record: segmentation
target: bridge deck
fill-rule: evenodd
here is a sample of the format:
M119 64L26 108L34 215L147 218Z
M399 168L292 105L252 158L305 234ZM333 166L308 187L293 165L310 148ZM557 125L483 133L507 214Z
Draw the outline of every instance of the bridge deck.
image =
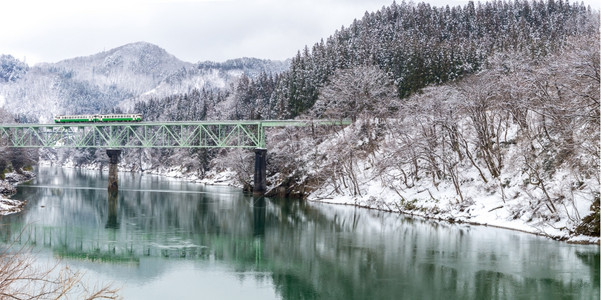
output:
M169 122L95 123L43 124L0 124L0 146L8 147L37 148L49 147L54 148L265 148L265 128L270 127L301 126L319 126L348 125L351 121L343 120L247 120L245 121L191 121Z

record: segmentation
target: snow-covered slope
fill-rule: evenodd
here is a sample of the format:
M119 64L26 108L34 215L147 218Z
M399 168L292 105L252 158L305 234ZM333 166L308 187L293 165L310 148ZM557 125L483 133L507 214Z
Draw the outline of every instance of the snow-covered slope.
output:
M502 180L483 182L477 169L467 160L456 165L461 197L449 177L438 181L427 177L406 184L403 169L399 167L403 158L396 153L387 140L394 139L394 134L387 131L376 151L365 157L360 157L344 171L354 175L340 180L328 180L308 196L308 200L329 203L351 205L454 222L461 222L485 225L522 231L560 239L571 238L573 242L585 242L599 243L599 237L585 237L574 234L574 230L591 211L591 207L599 189L598 179L594 177L581 177L568 166L559 167L545 183L544 190L540 185L531 183L531 174L524 170L519 145L508 144L503 150L505 159L509 162L502 169ZM338 139L344 140L362 128L362 124L356 124L345 129L343 133L338 135ZM552 196L557 209L553 213L546 203L546 193ZM333 140L328 143L323 143L320 147L331 148L335 144L344 142ZM508 138L518 139L515 131L510 133ZM401 126L401 122L390 122L388 126ZM308 173L320 173L320 170L314 169ZM581 185L575 188L576 182ZM351 188L356 183L356 189Z
M129 44L93 55L64 60L54 64L45 64L50 69L56 69L65 70L72 73L75 80L92 82L99 86L116 88L129 91L134 94L142 93L154 87L167 77L181 69L193 67L191 63L183 62L156 45L144 42L138 42Z
M138 96L128 99L120 104L120 107L125 110L131 110L136 101L146 101L150 99L161 99L173 95L190 93L191 89L204 89L209 90L230 88L231 84L236 82L239 77L243 74L251 78L257 78L262 72L275 74L285 71L289 66L289 61L278 61L264 60L252 58L240 58L219 63L217 62L200 62L190 67L180 69L168 76L153 88L146 91Z

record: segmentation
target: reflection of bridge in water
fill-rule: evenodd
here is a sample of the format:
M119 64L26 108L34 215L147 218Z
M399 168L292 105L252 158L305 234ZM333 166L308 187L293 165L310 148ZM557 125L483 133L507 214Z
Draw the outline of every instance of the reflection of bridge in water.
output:
M121 150L116 149L137 148L239 148L256 149L254 183L256 193L263 193L265 189L266 150L265 129L273 127L300 126L324 126L347 125L351 122L344 120L284 120L258 121L199 121L165 122L116 123L34 124L0 124L0 146L23 148L106 148L110 159L109 166L109 189L117 190L117 166Z
M207 187L206 193L176 193L181 196L180 201L167 201L164 193L156 193L149 189L122 189L116 198L107 198L106 193L96 188L54 188L45 182L30 186L24 185L21 190L31 199L47 199L30 203L29 211L21 216L15 215L22 222L0 228L0 239L5 243L14 243L37 250L44 249L50 250L53 256L77 265L101 265L103 270L119 270L124 278L156 277L168 272L170 264L190 263L198 266L223 267L234 271L238 276L259 277L266 276L282 289L297 289L308 291L315 289L308 274L308 270L330 272L333 247L314 247L322 242L335 243L314 231L320 224L329 222L327 217L305 203L247 196L242 193L221 192L220 187ZM349 222L342 221L343 225L334 223L327 226L334 232L348 231ZM314 262L308 263L308 259L323 257L315 252L326 251L326 263ZM303 230L302 238L295 233L300 224L312 224L309 230ZM61 170L59 174L53 173L40 176L49 180L61 173L74 173L78 170ZM83 174L92 174L98 178L103 175L84 169ZM343 268L356 268L356 263L344 263ZM129 183L129 176L124 176L124 183ZM83 184L75 179L73 185ZM131 178L141 176L132 174ZM293 278L286 274L295 274Z
M221 233L193 234L186 229L166 237L162 231L151 234L147 233L141 234L131 230L131 225L126 229L121 230L123 213L123 208L119 208L119 200L117 195L109 193L108 200L108 207L104 229L94 232L90 232L90 228L75 226L68 231L64 228L44 225L40 226L34 223L27 225L17 237L17 244L27 244L39 247L51 249L53 254L61 258L118 263L139 263L141 258L149 258L205 260L232 258L246 264L262 260L266 215L266 201L264 197L255 197L252 206L252 217L248 216L244 219L245 223L251 222L252 231L240 233L231 232ZM234 248L236 253L231 253Z

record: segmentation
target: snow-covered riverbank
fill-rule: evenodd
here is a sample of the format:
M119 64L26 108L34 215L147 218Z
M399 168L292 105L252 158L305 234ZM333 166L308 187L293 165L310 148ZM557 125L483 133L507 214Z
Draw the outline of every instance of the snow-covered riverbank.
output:
M374 131L374 135L381 134L380 140L374 143L365 138L358 143L349 145L355 150L336 148L332 151L332 145L345 143L338 140L318 145L320 153L332 153L325 163L307 167L309 175L323 178L306 199L313 201L349 205L400 213L451 222L459 222L498 227L522 231L572 243L600 243L600 237L581 234L595 232L598 236L599 196L599 182L597 177L584 175L571 165L563 164L543 176L528 170L519 142L513 142L520 139L515 128L508 128L504 137L512 142L503 144L501 150L504 162L499 169L499 175L495 178L489 174L485 164L477 164L468 159L454 160L452 165L441 163L438 170L431 165L455 154L451 147L444 151L426 148L421 156L416 155L414 168L421 171L411 170L411 156L406 154L423 145L413 144L413 148L398 148L398 138L393 137L394 129L407 124L398 123L390 127L389 131ZM358 124L354 129L350 126L336 139L356 141L354 135L364 129ZM353 161L344 160L343 151L348 152ZM324 167L334 170L329 174L323 172ZM465 150L464 158L474 149ZM432 155L432 161L428 162L428 155Z
M449 222L456 222L487 226L491 226L540 235L570 243L599 244L601 238L573 233L573 228L577 227L575 216L569 214L583 214L582 218L590 213L590 207L586 207L586 201L574 200L574 207L568 208L561 212L559 217L551 218L544 216L535 216L535 212L531 212L526 209L529 200L523 197L502 200L501 195L490 194L481 196L475 201L463 204L457 204L452 185L448 183L441 183L437 188L429 187L414 188L410 191L405 190L402 197L395 191L382 185L379 181L375 180L365 184L366 194L361 196L339 195L326 188L317 191L309 196L308 200L326 203L348 205L393 212ZM479 188L474 186L472 191L476 192Z
M16 193L16 186L21 183L26 182L34 178L35 174L32 172L26 171L22 171L20 174L15 172L5 174L5 179L0 181L0 215L6 215L15 213L19 212L23 210L27 202L26 200L19 200L6 198Z
M218 185L242 188L242 185L237 182L235 172L230 170L226 170L219 172L212 170L203 175L201 175L196 172L187 172L181 167L157 167L141 170L126 163L119 163L119 172L135 172L145 174L149 174L181 179L185 181L210 185ZM79 168L89 170L101 170L108 172L108 164L93 163L78 165L75 164L71 161L67 161L63 164L58 164L45 160L39 162L39 165L48 166L57 166L65 168Z

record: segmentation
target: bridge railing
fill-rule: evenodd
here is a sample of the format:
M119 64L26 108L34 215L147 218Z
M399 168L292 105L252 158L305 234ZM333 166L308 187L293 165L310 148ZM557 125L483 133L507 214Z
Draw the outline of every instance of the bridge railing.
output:
M26 148L172 148L265 148L265 128L272 127L299 126L348 125L351 121L343 120L268 120L266 121L222 121L166 122L116 123L82 123L60 124L0 124L0 146Z

